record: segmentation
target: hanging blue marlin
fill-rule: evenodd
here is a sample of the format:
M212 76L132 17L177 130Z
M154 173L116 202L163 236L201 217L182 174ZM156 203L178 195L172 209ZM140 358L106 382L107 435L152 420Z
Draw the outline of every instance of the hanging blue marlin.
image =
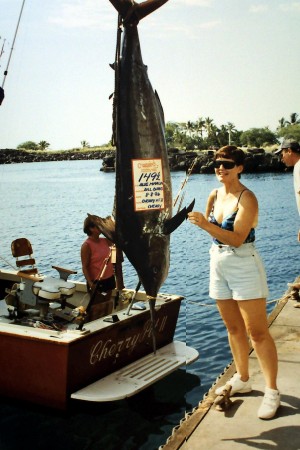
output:
M186 218L188 212L192 210L194 202L187 208L183 208L176 216L172 217L172 195L171 180L165 136L164 114L158 95L153 89L149 80L147 68L143 63L137 26L140 20L167 2L169 0L148 0L139 4L130 0L109 0L119 13L119 36L123 33L122 45L119 52L117 43L116 60L112 66L115 71L114 114L113 135L116 147L116 189L114 219L110 218L103 219L96 216L91 216L104 235L123 251L135 269L149 299L154 301L160 288L168 274L170 258L169 253L170 235Z

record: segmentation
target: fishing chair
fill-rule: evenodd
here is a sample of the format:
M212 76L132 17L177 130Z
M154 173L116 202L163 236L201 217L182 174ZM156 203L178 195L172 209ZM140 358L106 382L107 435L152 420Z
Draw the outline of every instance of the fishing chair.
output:
M38 270L35 266L35 260L32 255L33 251L31 244L29 240L25 238L21 238L14 240L11 244L11 248L12 254L16 259L16 266L21 269L22 273L33 274L37 274Z
M55 302L59 302L59 307L64 308L66 303L66 299L72 296L75 291L75 283L67 281L69 275L78 272L56 266L51 266L59 272L59 278L49 277L43 277L39 274L35 264L35 260L32 255L33 251L30 241L25 238L20 238L13 241L11 245L12 254L16 259L16 266L21 269L18 273L22 281L14 291L16 301L14 305L17 309L17 313L22 309L26 309L26 307L34 307L38 309L41 317L46 316L48 312L50 303ZM19 307L21 302L23 307ZM10 297L10 305L11 303L11 294Z

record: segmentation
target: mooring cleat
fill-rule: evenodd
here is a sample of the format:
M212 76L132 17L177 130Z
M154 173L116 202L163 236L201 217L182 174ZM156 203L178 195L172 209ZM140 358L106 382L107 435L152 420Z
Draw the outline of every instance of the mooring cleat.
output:
M232 387L230 384L226 384L221 394L216 397L214 401L215 409L219 411L225 411L229 409L233 403L230 398L230 394Z

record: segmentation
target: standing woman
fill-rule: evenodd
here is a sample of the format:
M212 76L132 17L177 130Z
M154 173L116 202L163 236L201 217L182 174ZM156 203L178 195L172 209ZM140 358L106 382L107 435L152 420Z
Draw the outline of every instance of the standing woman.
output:
M213 237L213 242L210 251L210 278L209 295L216 300L220 314L227 328L229 342L237 372L228 382L232 387L231 394L251 392L252 388L249 376L249 350L248 333L255 350L264 376L266 385L264 399L258 411L258 417L262 419L270 419L275 415L280 403L280 396L276 383L278 366L277 355L275 344L269 332L266 309L266 299L268 292L266 276L262 261L254 246L255 230L258 220L258 203L254 193L240 182L245 156L243 151L234 146L224 146L215 153L214 164L216 176L223 186L212 191L209 196L205 215L199 212L189 212L189 219L191 223L201 228ZM224 386L215 390L217 395L222 393Z

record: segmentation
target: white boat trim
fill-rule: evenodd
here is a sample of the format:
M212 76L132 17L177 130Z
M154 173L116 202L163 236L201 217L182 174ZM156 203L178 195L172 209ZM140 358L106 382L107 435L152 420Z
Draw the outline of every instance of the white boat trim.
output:
M71 398L79 400L94 402L103 402L120 400L134 395L171 373L181 366L190 364L200 357L198 351L193 348L189 347L184 343L179 341L173 341L173 342L157 350L155 355L152 353L125 367L71 394Z

